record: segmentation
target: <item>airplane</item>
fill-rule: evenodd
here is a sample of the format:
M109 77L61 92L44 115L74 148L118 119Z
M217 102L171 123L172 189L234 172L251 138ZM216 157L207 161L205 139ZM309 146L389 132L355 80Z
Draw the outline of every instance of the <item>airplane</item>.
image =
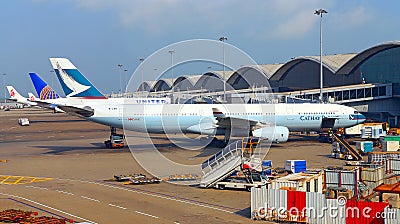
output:
M35 96L31 93L29 93L28 92L29 98L27 98L23 96L12 86L6 86L7 89L10 96L9 100L12 100L25 105L32 106L37 106L37 103L32 101L36 101L37 100Z
M61 109L73 115L80 116L88 120L112 127L141 132L154 133L192 133L211 136L216 135L224 135L226 144L230 137L246 137L251 136L263 138L273 142L286 142L290 131L302 131L319 130L323 128L340 128L350 127L362 123L366 117L353 108L336 104L254 104L138 104L132 99L105 101L103 96L97 88L89 82L83 74L66 58L49 58L52 66L68 99L68 103L57 106Z

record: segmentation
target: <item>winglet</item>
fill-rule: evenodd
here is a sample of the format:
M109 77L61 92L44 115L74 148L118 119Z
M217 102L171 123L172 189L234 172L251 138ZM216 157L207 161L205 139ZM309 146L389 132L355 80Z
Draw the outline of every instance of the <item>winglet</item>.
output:
M96 99L103 99L107 98L87 79L67 58L50 58L50 61L55 72L60 82L66 97L76 97Z

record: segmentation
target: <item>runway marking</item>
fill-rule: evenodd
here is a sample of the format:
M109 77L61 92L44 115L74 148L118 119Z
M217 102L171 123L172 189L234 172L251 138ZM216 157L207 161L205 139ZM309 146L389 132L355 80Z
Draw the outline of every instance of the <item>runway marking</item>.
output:
M75 195L73 193L67 192L60 190L54 190L60 193L72 195Z
M33 186L24 186L28 188L28 187L31 188L39 189L44 190L48 190L48 188L41 187Z
M136 213L150 217L157 219L159 218L159 217L152 215L142 212L138 211L135 211Z
M137 190L128 189L116 186L106 185L107 184L103 184L105 185L97 183L100 185L117 189L125 190L126 191L133 192L145 195L156 197L173 201L189 204L198 206L212 209L222 211L224 212L233 214L234 212L223 209L216 207L203 204L195 202L191 202L186 200L179 199L168 196L156 195L158 194L144 192Z
M233 214L238 211L240 211L240 209L225 207L227 206L221 206L209 204L205 202L197 202L190 199L181 198L173 196L167 195L161 195L160 193L152 192L151 191L147 192L141 189L136 189L132 187L124 186L126 187L121 187L110 184L107 184L89 181L82 180L78 180L59 178L53 178L57 180L67 181L71 181L85 183L98 185L111 188L123 190L136 193L160 198L178 202L189 204L197 206L211 209ZM225 209L225 208L234 210L236 211L230 211Z
M91 223L96 224L98 223L89 220L63 211L46 205L40 203L23 197L15 195L8 194L2 193L0 191L0 194L6 196L21 199L37 205L50 209L55 211L66 215L72 217L85 221ZM36 208L39 209L41 208Z
M99 200L88 197L84 196L81 196L82 198L93 201L100 202Z
M120 206L109 203L108 205L114 207L119 208L124 210L128 209L127 208Z
M0 176L0 184L26 184L38 182L48 181L54 179L52 178L41 178L37 177L21 176L20 176L1 175Z

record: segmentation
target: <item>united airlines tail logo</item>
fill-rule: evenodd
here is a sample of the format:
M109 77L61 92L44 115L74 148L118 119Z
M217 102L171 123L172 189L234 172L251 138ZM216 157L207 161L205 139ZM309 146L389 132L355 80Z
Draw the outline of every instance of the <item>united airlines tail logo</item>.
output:
M71 76L64 71L61 67L57 61L57 68L59 72L59 74L61 78L64 83L72 92L66 96L69 97L74 96L87 90L92 86L87 86L83 85L78 82Z

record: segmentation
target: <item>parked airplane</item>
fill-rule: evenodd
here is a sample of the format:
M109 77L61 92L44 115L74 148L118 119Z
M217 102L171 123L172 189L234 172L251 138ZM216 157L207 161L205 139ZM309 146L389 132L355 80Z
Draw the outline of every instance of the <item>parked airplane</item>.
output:
M67 58L49 58L66 95L70 96L67 104L57 106L72 114L84 117L85 119L113 127L142 132L155 133L193 133L207 135L225 135L225 141L229 140L229 136L244 137L251 135L268 139L274 142L283 142L288 140L289 131L319 130L324 127L337 128L353 126L364 121L365 117L354 109L346 106L334 104L145 104L137 104L132 100L114 101L108 102L100 99L104 99L100 93ZM94 95L97 100L84 100ZM80 86L74 86L77 82Z
M12 86L6 86L9 93L10 97L9 99L25 105L33 106L37 106L37 104L36 102L32 102L36 100L36 98L32 93L28 93L28 94L30 98L27 98L23 96Z

